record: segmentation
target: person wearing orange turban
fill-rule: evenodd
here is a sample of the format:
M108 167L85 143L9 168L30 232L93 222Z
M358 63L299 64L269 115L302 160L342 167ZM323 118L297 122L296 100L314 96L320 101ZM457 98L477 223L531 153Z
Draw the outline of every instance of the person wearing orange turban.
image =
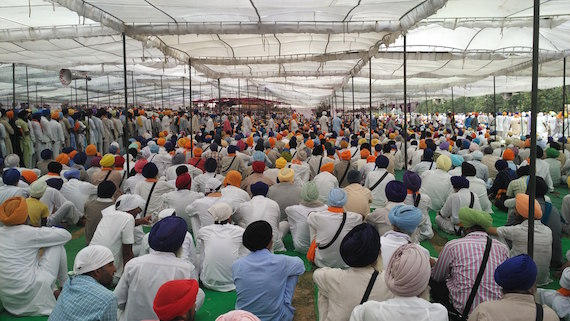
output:
M38 176L34 171L30 170L22 170L21 175L21 176L27 184L31 184L38 179Z
M340 153L340 161L334 165L334 169L332 174L336 177L339 183L339 188L343 188L349 185L348 176L348 172L352 169L357 169L356 164L351 163L351 158L352 156L350 150L345 150Z
M334 169L334 164L332 161L321 166L320 171L321 172L327 172L332 174L332 173Z
M86 147L85 152L87 155L88 156L96 156L97 152L96 147L94 144L91 144Z
M233 170L229 170L231 171L228 171L223 182L224 187L233 186L239 188L241 187L242 176L239 171Z
M67 154L61 153L56 157L55 161L63 165L69 165L70 158L69 157Z

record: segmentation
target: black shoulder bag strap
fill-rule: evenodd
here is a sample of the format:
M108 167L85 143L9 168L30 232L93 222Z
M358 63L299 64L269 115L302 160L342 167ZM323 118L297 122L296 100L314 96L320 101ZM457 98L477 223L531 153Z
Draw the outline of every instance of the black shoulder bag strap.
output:
M339 181L339 184L341 184L345 178L350 167L351 166L350 161L347 161L347 166L344 172L344 173Z
M157 183L158 182L154 182L150 190L149 194L147 198L147 200L144 211L142 216L145 217L148 209L148 205L149 205L152 194L155 187Z
M492 246L492 242L491 238L487 235L487 241L485 250L483 258L476 279L469 296L462 314L462 320L467 320L471 307L474 301L476 295L485 270L486 268L490 252Z
M126 176L127 176L127 172L125 171L124 171L121 181L119 185L119 187L120 189L122 185L125 180Z
M321 155L321 160L320 158L319 166L317 172L317 174L319 174L321 170L322 163L324 158L325 157Z
M383 175L370 189L370 191L373 191L385 178L388 174L387 170Z
M112 170L109 170L105 177L103 181L107 181L110 175Z
M414 203L414 207L418 207L421 200L421 194L414 194L416 193L412 194L413 195Z
M357 154L358 150L358 148L356 148L355 152L351 155L351 159L352 158Z
M469 208L472 209L473 209L475 197L474 199L474 194L475 193L471 192L470 193L471 198Z
M231 167L233 164L237 156L234 156L231 162L228 167L224 170L223 171L223 172L227 172Z
M293 153L292 158L294 158L297 152L297 150Z
M433 165L434 162L432 160L429 168L430 171L432 169Z
M346 212L343 212L343 216L342 221L338 229L333 237L329 243L323 246L319 246L317 247L321 250L323 250L329 247L336 241L340 234L346 222L347 214Z
M543 308L541 304L536 304L537 311L536 314L536 321L543 321Z
M365 292L361 300L360 304L367 302L372 289L377 277L379 273L378 271L374 270L374 271L370 279Z

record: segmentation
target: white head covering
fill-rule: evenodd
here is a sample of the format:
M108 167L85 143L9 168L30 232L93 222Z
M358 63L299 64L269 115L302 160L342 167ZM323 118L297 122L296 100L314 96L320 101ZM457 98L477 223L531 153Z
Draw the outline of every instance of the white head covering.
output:
M171 216L175 213L175 210L171 208L167 208L169 209L165 209L160 212L159 212L158 216L158 220L160 220L166 217Z
M138 207L142 209L144 209L146 202L141 196L134 194L124 194L119 197L116 202L116 209L120 211L127 212L137 208Z
M219 190L222 184L218 179L214 178L210 178L206 181L205 186L205 192L208 193L214 192Z
M73 271L75 275L79 275L91 272L106 265L107 264L114 261L114 257L111 251L107 247L99 245L91 245L86 247L79 251L76 257L74 262Z
M570 266L569 268L565 268L561 275L560 282L559 282L561 287L566 289L570 289Z
M215 222L221 222L227 220L231 217L233 211L231 206L227 204L222 202L218 202L211 206L208 210L208 211L213 217Z

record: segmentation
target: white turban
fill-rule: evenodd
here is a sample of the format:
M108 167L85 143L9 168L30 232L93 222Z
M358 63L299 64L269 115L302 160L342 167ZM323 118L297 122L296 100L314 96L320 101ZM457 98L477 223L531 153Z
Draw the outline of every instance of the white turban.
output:
M208 211L213 217L215 222L222 222L228 220L231 216L233 211L231 206L223 202L218 202L211 206L208 210Z
M175 214L175 210L171 208L167 208L159 212L158 216L158 220L160 220L166 217L173 216L171 215Z
M86 247L79 251L76 257L74 262L73 271L75 275L79 275L91 272L96 270L104 266L109 263L114 261L114 257L111 251L107 247L99 245L91 245Z
M261 321L258 317L251 313L246 311L240 310L233 310L216 318L216 321Z
M560 285L561 287L566 289L570 289L570 268L565 268L563 272L562 273L560 280Z
M412 243L401 246L395 251L390 260L385 272L385 281L391 292L398 296L409 297L419 296L428 286L431 273L431 269L428 255L424 249L418 245Z
M207 193L212 192L218 192L222 184L218 179L212 177L207 180L205 184L205 190Z
M116 209L120 211L127 212L132 210L138 208L144 209L146 202L141 196L134 194L124 194L119 197L116 202Z

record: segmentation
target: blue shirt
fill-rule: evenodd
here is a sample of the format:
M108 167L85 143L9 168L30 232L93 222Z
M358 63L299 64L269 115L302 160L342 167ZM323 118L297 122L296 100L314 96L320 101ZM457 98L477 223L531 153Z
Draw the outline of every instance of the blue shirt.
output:
M78 275L71 278L66 282L54 308L48 320L58 321L71 320L94 321L117 321L117 300L113 292L104 287L91 277L86 275Z
M295 310L292 306L292 298L299 275L305 272L304 262L299 258L283 255L272 254L269 250L263 249L252 253L234 262L232 266L232 272L234 283L236 287L237 297L235 308L251 312L263 321L291 321Z
M341 129L341 121L339 117L337 116L335 116L332 121L333 129L333 131L337 133L337 136L340 131Z

